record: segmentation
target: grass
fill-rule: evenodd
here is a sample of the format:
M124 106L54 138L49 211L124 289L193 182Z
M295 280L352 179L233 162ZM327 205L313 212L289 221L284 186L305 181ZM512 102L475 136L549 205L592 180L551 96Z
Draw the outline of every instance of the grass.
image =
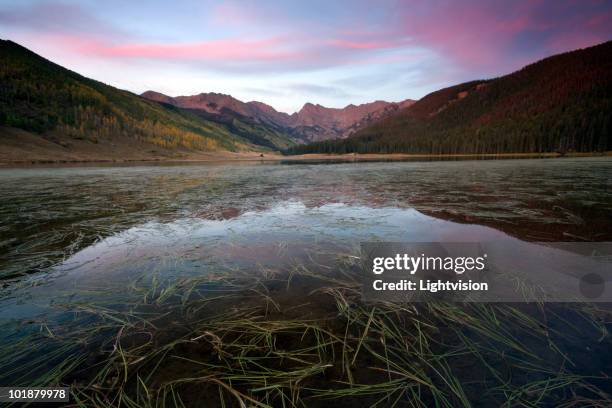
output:
M336 260L334 270L317 262L296 265L287 273L259 267L258 273L234 271L202 277L163 281L155 274L140 277L126 287L128 297L119 302L110 295L107 303L86 303L66 305L65 315L70 320L30 322L26 335L2 347L0 383L16 385L64 385L72 388L72 407L178 407L201 406L239 407L384 406L412 407L499 406L578 406L607 407L612 403L609 367L580 366L585 351L576 351L577 345L610 350L609 312L591 307L526 305L429 303L425 304L362 303L358 283L353 277L355 257L345 256Z

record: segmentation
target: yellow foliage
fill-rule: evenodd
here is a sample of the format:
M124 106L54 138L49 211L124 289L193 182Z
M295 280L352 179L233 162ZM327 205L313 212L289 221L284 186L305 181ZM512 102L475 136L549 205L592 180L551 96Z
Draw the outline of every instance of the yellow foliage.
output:
M77 106L74 113L76 126L60 123L57 129L72 137L92 139L114 136L125 136L134 138L166 148L182 147L195 150L214 151L219 149L218 141L210 137L205 136L170 125L146 119L138 120L123 114L120 110L114 111L114 115L108 116L101 116L99 110L88 106Z

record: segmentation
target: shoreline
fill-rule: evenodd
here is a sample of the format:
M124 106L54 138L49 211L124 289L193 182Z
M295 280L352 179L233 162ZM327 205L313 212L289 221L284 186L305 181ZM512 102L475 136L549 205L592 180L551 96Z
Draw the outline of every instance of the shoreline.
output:
M79 159L40 159L0 161L0 168L12 168L37 167L46 165L55 166L67 165L126 164L178 163L219 162L263 162L268 161L272 162L289 161L303 162L314 161L375 161L382 160L387 161L419 159L427 160L432 159L471 159L475 160L508 159L561 158L592 157L612 157L612 151L604 152L576 152L564 154L554 152L544 153L510 153L488 154L416 154L396 153L382 154L378 153L364 154L349 153L345 154L322 154L284 155L276 153L271 153L249 152L238 153L228 152L205 153L188 157L173 157L129 158L119 159L107 158L91 159L87 158Z

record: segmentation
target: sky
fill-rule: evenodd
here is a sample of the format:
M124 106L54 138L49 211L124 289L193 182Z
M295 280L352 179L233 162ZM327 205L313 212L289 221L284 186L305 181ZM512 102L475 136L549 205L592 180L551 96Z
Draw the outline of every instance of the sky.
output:
M465 81L500 76L550 55L592 45L612 39L612 0L460 0L328 0L188 1L46 0L0 0L0 37L14 41L55 62L88 77L137 93L154 90L173 96L213 92L229 94L244 101L257 100L289 113L299 110L307 101L335 108L380 100L395 101L419 98L438 89Z

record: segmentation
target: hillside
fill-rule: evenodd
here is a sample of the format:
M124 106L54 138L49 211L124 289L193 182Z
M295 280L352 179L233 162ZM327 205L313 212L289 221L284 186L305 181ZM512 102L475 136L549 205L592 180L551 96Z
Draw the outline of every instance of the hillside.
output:
M209 120L192 112L153 102L139 96L84 77L47 60L11 41L0 41L0 124L1 130L0 143L4 152L15 148L15 138L24 137L23 143L35 145L40 149L51 148L62 156L90 158L92 154L99 159L108 158L143 158L151 155L180 157L191 152L200 152L277 150L291 146L294 142L282 133L235 119L231 123Z
M253 102L245 103L228 95L213 93L203 93L199 95L172 97L153 91L148 91L141 94L142 98L157 102L170 108L179 108L182 112L186 112L205 120L222 125L232 133L259 145L278 150L291 146L302 141L294 139L290 131L279 118L286 114L277 112L271 107L260 102Z
M612 41L595 46L550 57L508 75L494 79L469 82L430 93L410 107L365 128L346 140L321 142L289 149L289 154L318 153L382 153L455 154L467 153L486 154L524 152L534 153L549 152L587 152L612 150Z
M348 137L357 131L386 117L412 104L413 100L406 100L398 103L379 101L358 105L349 105L343 108L329 108L317 104L307 103L297 112L290 115L286 113L276 111L273 107L257 101L243 102L229 95L214 93L202 93L197 95L172 97L153 91L148 91L140 95L148 99L181 108L206 112L208 118L222 117L226 123L229 118L237 117L243 122L269 127L279 133L288 135L297 142L305 143L315 141L344 138Z

